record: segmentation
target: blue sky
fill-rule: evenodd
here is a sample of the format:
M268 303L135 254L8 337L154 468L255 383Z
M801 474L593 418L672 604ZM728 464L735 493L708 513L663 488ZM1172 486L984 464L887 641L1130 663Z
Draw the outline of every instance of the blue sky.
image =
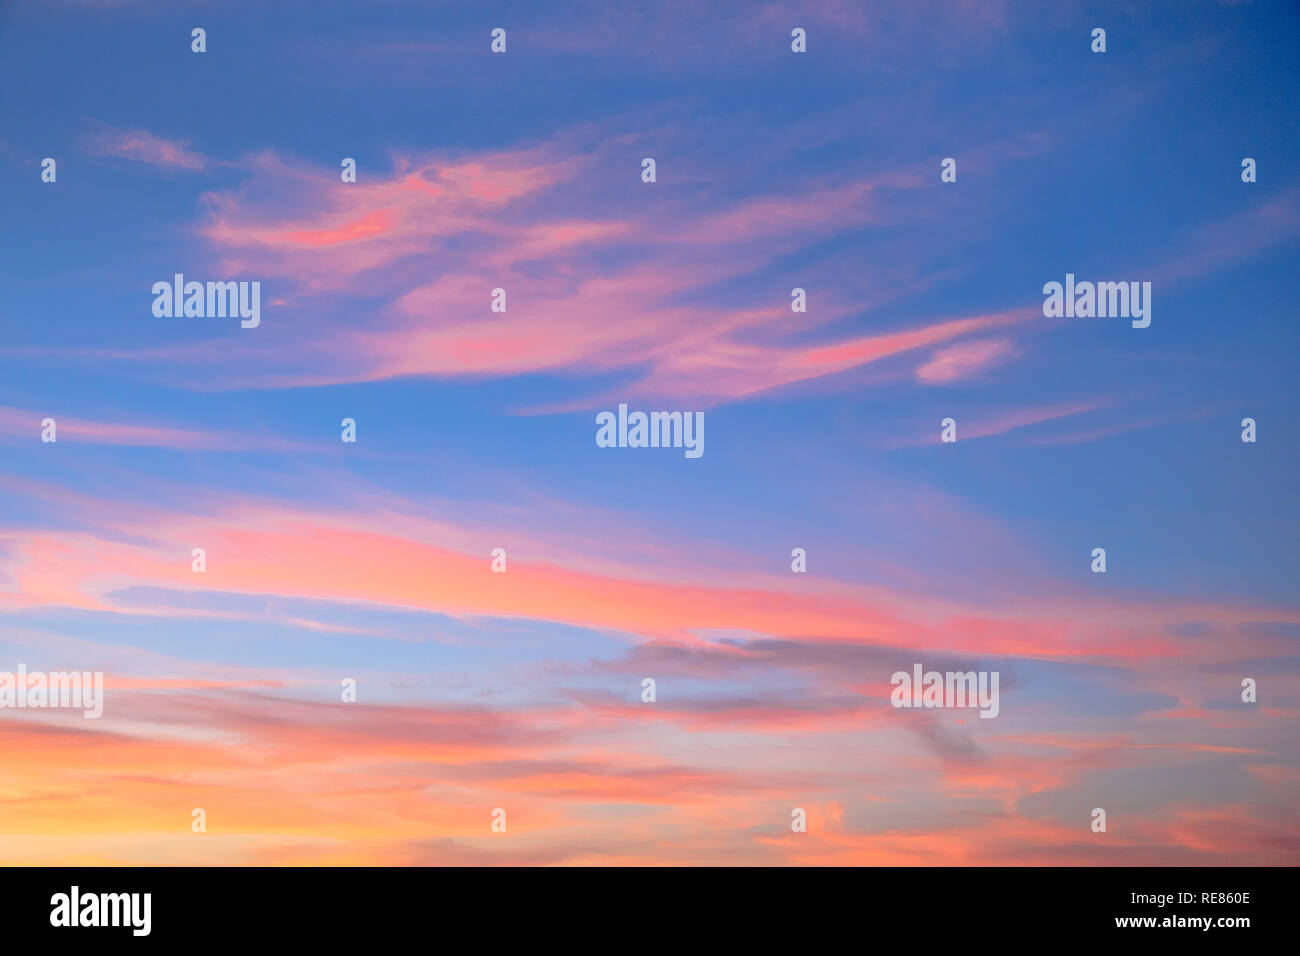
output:
M0 232L0 574L10 650L56 663L79 655L134 678L269 674L288 696L330 697L337 671L364 667L378 698L414 706L570 707L608 716L585 692L637 698L623 671L642 653L687 653L680 680L696 682L670 752L686 762L698 714L744 698L727 728L790 744L789 692L825 702L831 777L843 702L880 684L872 651L846 671L823 642L990 661L1020 675L1025 711L1093 758L1092 734L1141 741L1152 712L1214 712L1213 677L1263 666L1277 681L1269 734L1296 718L1297 356L1297 6L1256 3L421 4L0 2L0 204L7 228ZM705 411L706 454L596 447L594 415L618 406ZM262 324L152 316L150 287L174 275L262 282ZM1041 288L1065 277L1152 282L1152 320L1044 318ZM526 593L479 594L448 557L428 596L395 584L417 544L482 566L497 545L537 580ZM321 538L355 533L356 573L329 557L311 576L291 573L296 538L256 537L302 520ZM227 543L235 577L192 587L162 570L167 553L184 569L199 530ZM731 640L763 661L752 686L714 660ZM925 811L943 818L948 751L929 735L941 767ZM1259 775L1295 787L1290 748ZM510 290L506 317L488 311L493 286ZM628 728L627 751L650 761L653 748ZM43 416L61 422L55 446L38 441ZM809 574L790 574L791 548L808 550ZM957 419L958 443L938 443L940 420ZM489 30L507 28L508 53L490 53ZM1107 574L1089 572L1092 548L1107 548ZM791 288L807 289L808 313L790 312ZM1265 731L1234 723L1229 748ZM343 417L359 424L355 446L338 441ZM338 181L343 156L357 160L357 183ZM808 53L790 52L794 26L808 30ZM806 660L763 649L811 643ZM1092 28L1107 29L1107 52L1090 52ZM940 182L942 158L957 159L957 182ZM1265 793L1253 804L1256 824L1276 808ZM189 50L194 26L207 30L207 52ZM1258 442L1240 441L1245 416L1258 421ZM40 181L45 156L57 159L57 183ZM1242 157L1257 161L1258 182L1241 181ZM656 158L657 182L640 180L644 156ZM830 784L848 821L861 810ZM1044 778L1025 793L1078 782ZM625 600L624 617L596 598Z

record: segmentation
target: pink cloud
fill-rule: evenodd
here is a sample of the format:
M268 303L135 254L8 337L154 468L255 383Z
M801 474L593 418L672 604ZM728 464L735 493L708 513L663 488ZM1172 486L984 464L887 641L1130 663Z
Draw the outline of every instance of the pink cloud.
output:
M413 257L431 257L445 251L450 239L479 235L495 242L515 232L517 225L498 219L501 206L522 200L572 177L581 168L578 162L560 157L553 148L497 152L468 159L399 157L390 177L360 170L356 184L341 184L336 171L291 165L269 152L249 157L242 163L254 177L240 193L209 193L203 198L210 213L201 233L223 250L227 269L243 269L254 263L262 273L284 277L313 290L340 290L372 270L397 267ZM602 238L600 234L584 236L580 224L557 235L562 245ZM410 281L400 274L391 278L400 283ZM533 233L534 244L547 237Z
M1114 405L1113 399L1070 401L998 412L989 415L975 416L972 422L966 415L958 420L958 440L964 440L1000 436L1016 430L1081 415ZM939 444L942 437L937 429L924 430L924 437L911 439L901 442L898 447Z
M394 290L391 303L363 326L326 322L308 349L258 351L237 365L238 384L297 386L409 376L500 376L539 372L595 374L624 371L635 377L623 394L671 393L682 402L715 403L838 373L904 352L1019 320L1027 310L935 322L918 328L812 344L806 341L818 328L849 316L862 305L819 297L816 308L791 326L787 291L768 304L701 302L700 291L759 267L774 254L879 217L879 192L920 187L919 173L888 172L850 182L814 184L792 194L751 196L716 209L678 208L660 221L576 216L559 188L604 163L609 143L573 153L572 137L531 149L485 153L462 159L399 157L390 176L364 171L357 184L339 185L335 172L289 167L271 153L249 158L253 181L242 191L205 196L211 216L202 233L222 251L228 272L252 268L284 277L300 289L285 298L290 303L320 294L367 294L376 287ZM508 310L494 315L487 310L490 291L507 288Z
M126 424L74 418L55 411L40 413L29 410L0 406L0 433L19 439L39 440L43 430L43 419L54 419L56 440L70 440L92 444L183 449L226 450L237 451L254 450L300 451L308 448L290 441L275 438L134 424Z
M1112 604L1094 624L1080 623L1058 604L1012 619L955 604L916 606L898 596L839 584L809 592L765 579L683 584L658 580L641 572L613 573L576 569L559 560L513 559L509 577L491 574L484 557L452 549L441 527L390 516L323 516L295 511L244 508L215 518L141 512L124 521L127 542L91 532L14 531L8 535L0 568L9 584L0 594L0 607L21 608L53 605L138 614L136 605L119 603L115 592L137 586L209 593L252 594L386 605L456 615L490 615L554 621L689 645L709 645L708 632L742 632L790 639L878 646L924 646L936 652L993 654L1055 659L1099 658L1121 661L1160 658L1209 659L1220 653L1211 645L1193 649L1163 632L1177 612ZM208 553L208 573L198 577L190 570L190 549L199 541ZM1278 642L1242 637L1237 643L1261 653ZM1281 610L1253 610L1268 620L1292 619ZM1217 608L1217 613L1242 619L1240 609ZM140 543L141 527L150 529L148 543Z
M1293 237L1300 233L1300 187L1292 187L1227 220L1195 230L1185 240L1179 253L1156 265L1150 274L1153 283L1169 282L1178 284L1193 281L1204 275L1232 266Z
M190 449L219 447L221 443L217 436L199 431L93 421L58 415L42 415L32 411L0 406L0 431L16 437L27 437L34 440L41 434L43 418L54 418L57 438L70 438L95 444L184 448Z
M1112 404L1104 399L1091 401L1067 402L1046 406L1026 408L1003 413L992 418L976 422L974 426L966 429L962 438L976 438L998 436L1017 429L1087 413Z
M927 384L942 384L970 378L1016 354L1016 349L1013 343L1006 339L990 339L963 343L936 351L927 362L916 369L916 379Z
M289 242L309 246L329 246L382 235L391 231L393 224L391 211L381 210L366 215L357 220L342 225L336 228L319 230L300 230L287 233L286 238Z
M120 130L102 126L91 134L88 141L89 149L97 155L118 158L166 168L196 171L206 168L212 162L208 157L190 149L187 142L164 139L142 129Z

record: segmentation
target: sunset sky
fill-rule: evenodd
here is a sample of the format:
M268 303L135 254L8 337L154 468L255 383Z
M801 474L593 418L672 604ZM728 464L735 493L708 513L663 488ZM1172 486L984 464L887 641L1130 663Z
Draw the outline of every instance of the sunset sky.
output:
M996 0L429 2L0 0L0 669L104 671L105 712L0 709L0 864L1293 865L1300 862L1300 502L1300 268L1300 7L1291 2L1037 3ZM914 666L1001 674L1001 711L892 708L890 675ZM705 412L705 453L596 446L596 414L629 408ZM174 276L261 282L261 320L154 317L151 287ZM1119 318L1044 318L1043 285L1082 279L1152 283L1150 328ZM507 53L489 51L494 27L507 30ZM791 52L792 28L807 30L807 53ZM943 158L956 158L957 182L939 181Z

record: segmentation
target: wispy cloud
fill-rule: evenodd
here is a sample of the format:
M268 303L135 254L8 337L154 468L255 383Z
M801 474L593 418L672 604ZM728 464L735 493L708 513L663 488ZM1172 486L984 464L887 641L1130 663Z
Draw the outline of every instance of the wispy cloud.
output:
M121 159L167 169L191 171L202 171L213 163L208 157L190 148L187 141L166 139L143 129L118 129L98 124L86 138L87 149L94 155L102 157Z
M926 363L917 368L916 376L919 381L928 384L941 384L959 381L975 376L1017 354L1015 345L1007 339L989 339L968 342L937 350Z
M175 428L135 423L109 422L67 416L56 410L39 413L32 410L0 406L0 434L13 439L38 441L44 430L43 421L53 419L55 440L82 442L92 444L163 448L183 450L247 451L251 450L290 451L313 451L317 447L269 436Z

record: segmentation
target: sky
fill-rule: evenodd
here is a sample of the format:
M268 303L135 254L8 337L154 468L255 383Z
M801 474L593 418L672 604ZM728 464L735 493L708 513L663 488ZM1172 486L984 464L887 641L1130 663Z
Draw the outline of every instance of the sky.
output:
M1297 5L1289 2L1057 3L949 0L711 3L149 2L0 0L0 670L104 672L103 716L62 708L0 710L0 864L138 865L1293 865L1300 862L1298 384ZM893 707L891 675L915 667L1000 675L1000 710ZM595 417L619 408L704 413L704 449L600 447ZM1077 280L1150 282L1150 320L1044 316L1044 284ZM154 315L152 286L185 280L260 282L260 319Z

